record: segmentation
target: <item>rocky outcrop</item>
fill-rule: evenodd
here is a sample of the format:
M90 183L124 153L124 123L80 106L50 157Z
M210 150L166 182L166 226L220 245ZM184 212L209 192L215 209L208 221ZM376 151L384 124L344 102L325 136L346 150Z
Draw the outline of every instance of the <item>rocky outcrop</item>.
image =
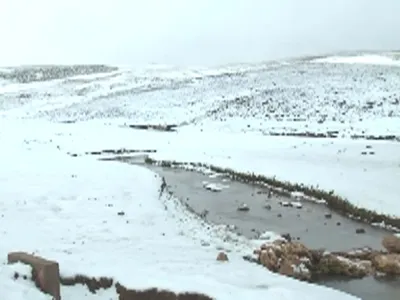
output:
M360 278L364 277L373 273L371 261L366 260L352 259L346 258L341 256L328 253L323 255L321 259L318 264L314 266L314 271L316 275L321 276L342 276L348 278Z
M400 254L400 237L394 235L391 235L384 237L382 241L382 244L386 250L390 253L396 253Z
M282 240L278 240L271 243L263 244L260 249L255 251L258 256L258 261L270 270L284 275L307 281L311 279L311 273L310 268L312 264L311 262L313 255L309 249L299 242L290 242Z
M400 275L400 254L395 254L391 253L393 254L383 254L375 256L373 260L372 261L374 267L376 271L384 274L392 276L396 276Z
M224 252L219 252L216 259L218 261L227 262L229 260L227 254Z
M254 252L257 256L257 261L264 266L273 272L299 279L307 281L313 281L331 276L341 276L345 278L360 278L372 275L400 275L400 254L382 252L367 248L354 249L347 252L329 252L322 250L315 250L309 249L301 243L288 240L277 240L272 242L267 242Z

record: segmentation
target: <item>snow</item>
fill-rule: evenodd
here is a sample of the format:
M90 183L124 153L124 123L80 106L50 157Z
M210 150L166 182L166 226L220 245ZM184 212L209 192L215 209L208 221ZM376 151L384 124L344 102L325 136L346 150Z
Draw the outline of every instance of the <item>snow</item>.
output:
M276 233L270 231L266 231L262 233L261 233L258 239L261 240L267 241L272 243L273 241L280 240L284 240L281 235L277 235Z
M203 183L203 187L208 190L215 192L219 192L223 190L225 188L227 188L227 186L216 183L212 183L205 181L201 183Z
M241 203L238 208L237 210L240 211L248 211L249 209L248 205L245 203Z
M393 57L388 56L372 54L363 54L365 55L353 56L332 56L316 59L312 62L319 63L334 63L355 64L364 64L381 65L400 66L400 61L392 58Z
M16 80L2 80L0 95L0 254L5 259L0 267L1 299L49 298L36 290L29 281L11 279L15 266L4 265L7 252L24 250L59 261L62 275L81 273L91 276L111 276L130 288L160 287L180 291L200 291L220 299L272 298L277 299L355 299L350 296L325 288L300 282L274 274L265 269L244 261L241 257L250 253L261 240L250 241L231 233L228 227L210 226L188 212L173 198L159 197L160 178L142 166L97 160L110 154L91 156L86 152L113 149L153 150L157 152L128 154L142 160L147 156L154 159L204 163L269 176L282 180L316 186L343 196L356 205L399 217L400 144L397 140L375 141L351 138L355 135L387 135L400 136L399 69L382 64L335 64L300 62L232 66L214 69L181 69L155 66L139 70L121 69L107 73L51 78L46 81L21 83ZM61 288L66 298L94 299L115 298L110 290L91 296L82 286ZM146 131L129 128L128 124L179 124L177 132ZM274 136L270 133L326 133L334 130L338 138L322 138ZM220 247L228 252L229 263L221 264L215 260Z
M16 263L8 266L0 265L0 291L1 299L9 300L16 299L16 300L23 299L51 300L51 297L40 292L35 286L33 282L29 280L31 272L31 268L30 267L20 263ZM17 273L20 275L17 279L14 279L14 274ZM25 275L28 276L26 280L21 277Z
M95 160L91 157L70 157L54 146L54 142L44 140L43 136L59 126L39 122L7 120L7 131L2 131L1 166L0 174L1 190L1 216L0 221L1 235L0 254L4 259L9 251L22 250L59 261L62 275L66 276L79 273L91 276L111 276L130 288L146 288L155 286L180 291L195 291L204 292L218 299L248 299L258 297L270 297L276 299L318 299L323 295L329 299L351 299L351 297L328 289L303 283L271 273L264 268L245 262L241 256L252 251L252 244L243 238L238 237L219 227L207 229L200 220L186 212L177 200L169 201L164 196L159 199L159 190L161 178L143 167ZM2 265L1 269L2 299L26 299L23 293L30 292L29 297L34 297L37 293L28 282L21 291L13 291L22 285L21 281L14 282L9 276L15 266ZM103 291L95 297L89 293L81 295L83 288L75 287L71 288L63 287L63 293L82 299L103 299ZM221 264L215 260L218 246L228 250L229 264ZM209 247L200 246L203 241L210 243ZM125 211L125 216L119 216L118 211ZM32 141L35 131L38 137Z
M296 208L301 209L302 207L302 203L300 202L293 202L293 200L290 204L291 206Z

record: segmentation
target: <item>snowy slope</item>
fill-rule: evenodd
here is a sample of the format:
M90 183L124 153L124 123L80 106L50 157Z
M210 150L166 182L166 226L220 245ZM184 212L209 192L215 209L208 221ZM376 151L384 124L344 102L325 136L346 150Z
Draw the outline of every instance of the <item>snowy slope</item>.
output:
M253 130L268 133L313 131L313 132L339 131L338 135L371 134L398 135L400 131L399 122L394 122L400 115L400 95L398 81L400 74L400 68L388 65L312 63L300 60L287 63L268 63L261 65L232 66L213 70L196 69L156 68L116 72L106 76L93 76L85 81L79 78L60 80L53 82L35 82L16 89L3 87L5 100L0 102L1 107L7 110L7 114L20 114L21 110L33 117L44 117L51 120L62 120L66 118L77 120L83 120L108 117L133 119L137 122L155 121L172 123L191 122L201 125L213 120L220 126L229 124L236 130ZM25 94L29 94L34 100L26 102ZM388 122L392 124L382 125Z

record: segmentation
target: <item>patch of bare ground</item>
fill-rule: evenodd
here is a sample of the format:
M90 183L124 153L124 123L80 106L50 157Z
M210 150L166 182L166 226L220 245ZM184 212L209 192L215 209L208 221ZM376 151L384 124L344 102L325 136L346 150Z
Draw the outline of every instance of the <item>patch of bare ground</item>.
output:
M281 136L309 138L337 138L339 135L339 131L317 132L306 131L302 132L266 132L265 135L274 136ZM396 141L400 142L400 136L392 135L351 135L350 138L355 140L360 139L366 140L389 141Z
M237 172L228 168L223 168L216 166L207 164L191 162L161 161L154 160L146 157L145 162L148 164L158 165L162 167L179 168L185 168L189 166L192 168L206 168L214 172L228 177L234 180L246 183L251 183L256 185L267 186L272 190L276 191L280 191L286 194L297 192L302 193L307 200L314 201L318 203L322 202L326 203L327 207L340 214L349 218L375 226L379 226L394 231L400 231L400 218L380 213L356 206L346 199L335 194L334 191L326 191L310 186L277 180L276 178L250 173Z
M65 78L70 76L85 75L115 71L119 68L105 65L71 65L67 66L59 65L35 65L33 66L23 66L13 69L12 72L4 73L0 73L0 78L8 80L15 80L21 83L25 83L58 79Z
M133 124L129 125L124 125L127 126L133 129L147 130L151 130L167 132L176 132L176 128L178 125L171 124L167 125L160 125L142 124Z
M77 275L73 277L61 277L59 282L63 285L67 286L71 286L79 284L86 286L90 292L95 293L100 289L104 289L115 288L120 300L151 300L149 299L166 300L212 300L212 298L207 296L203 294L186 292L184 293L177 293L170 291L156 288L152 288L141 290L131 289L127 288L118 282L114 282L113 278L102 277L98 278L88 277L84 275Z
M323 133L311 132L270 132L266 133L266 135L275 136L282 136L299 137L318 138L337 138L339 133L338 131L332 131L330 132Z
M158 151L154 149L126 149L122 148L120 149L108 149L96 151L89 151L84 153L84 155L94 155L94 156L107 154L112 155L119 155L137 153L155 153ZM81 156L77 153L66 153L72 157L76 157Z
M379 140L392 141L396 141L400 142L400 136L392 135L355 135L351 135L351 138L354 139L358 139L375 140Z

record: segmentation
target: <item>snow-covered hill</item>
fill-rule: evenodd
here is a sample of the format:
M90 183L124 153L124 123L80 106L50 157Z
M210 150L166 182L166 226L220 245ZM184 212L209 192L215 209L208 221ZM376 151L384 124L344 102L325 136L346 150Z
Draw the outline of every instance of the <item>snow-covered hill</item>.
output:
M22 249L58 259L64 272L85 272L100 276L107 272L121 280L133 270L144 269L126 284L136 288L156 285L176 290L183 289L200 290L220 299L245 299L267 297L278 299L353 299L349 296L326 289L301 283L272 274L268 271L240 261L243 252L250 251L249 242L236 237L227 242L227 233L217 228L206 229L203 223L184 212L178 202L159 202L157 189L160 182L153 174L137 166L122 166L117 163L97 161L83 154L89 151L118 148L154 150L153 158L203 162L320 187L346 197L356 205L400 217L400 206L398 202L400 170L400 68L394 54L361 54L356 58L308 58L252 65L223 66L218 68L179 68L167 66L152 66L140 69L132 69L121 66L117 69L104 66L56 66L0 68L0 210L0 256L4 258L7 252ZM22 285L10 281L11 267L0 266L1 290L11 292L1 299L14 299L11 290L23 298L14 288ZM126 126L133 124L178 124L177 132L154 132L135 130ZM215 263L214 250L222 245L232 251L229 267ZM123 209L131 223L116 216L117 209ZM85 298L75 290L65 288L64 294ZM201 245L205 238L212 248L203 249ZM115 209L105 208L111 200L116 204ZM197 283L183 279L193 275ZM184 247L185 256L175 256ZM77 153L78 157L66 156L70 152ZM329 135L329 139L311 137ZM98 262L113 261L112 265Z
M222 67L217 69L183 69L168 67L155 67L138 70L127 70L121 69L107 74L59 79L52 81L35 81L22 85L17 83L31 78L37 80L47 73L56 77L64 77L72 72L65 68L60 72L66 74L54 74L47 69L35 71L36 77L29 71L29 77L22 71L14 71L14 78L6 71L2 77L13 79L10 86L2 87L3 95L0 104L6 114L18 114L22 111L32 117L44 118L57 121L66 120L83 120L103 118L118 118L135 119L135 122L152 122L207 125L210 121L221 126L230 123L235 130L258 131L268 134L281 134L285 133L300 134L310 132L333 136L358 136L379 135L394 139L400 135L400 125L397 119L400 115L400 68L397 61L387 57L381 57L382 64L378 64L376 54L354 59L357 64L337 63L333 60L295 60L287 62L275 62L258 65L243 65ZM371 64L366 63L370 58Z

